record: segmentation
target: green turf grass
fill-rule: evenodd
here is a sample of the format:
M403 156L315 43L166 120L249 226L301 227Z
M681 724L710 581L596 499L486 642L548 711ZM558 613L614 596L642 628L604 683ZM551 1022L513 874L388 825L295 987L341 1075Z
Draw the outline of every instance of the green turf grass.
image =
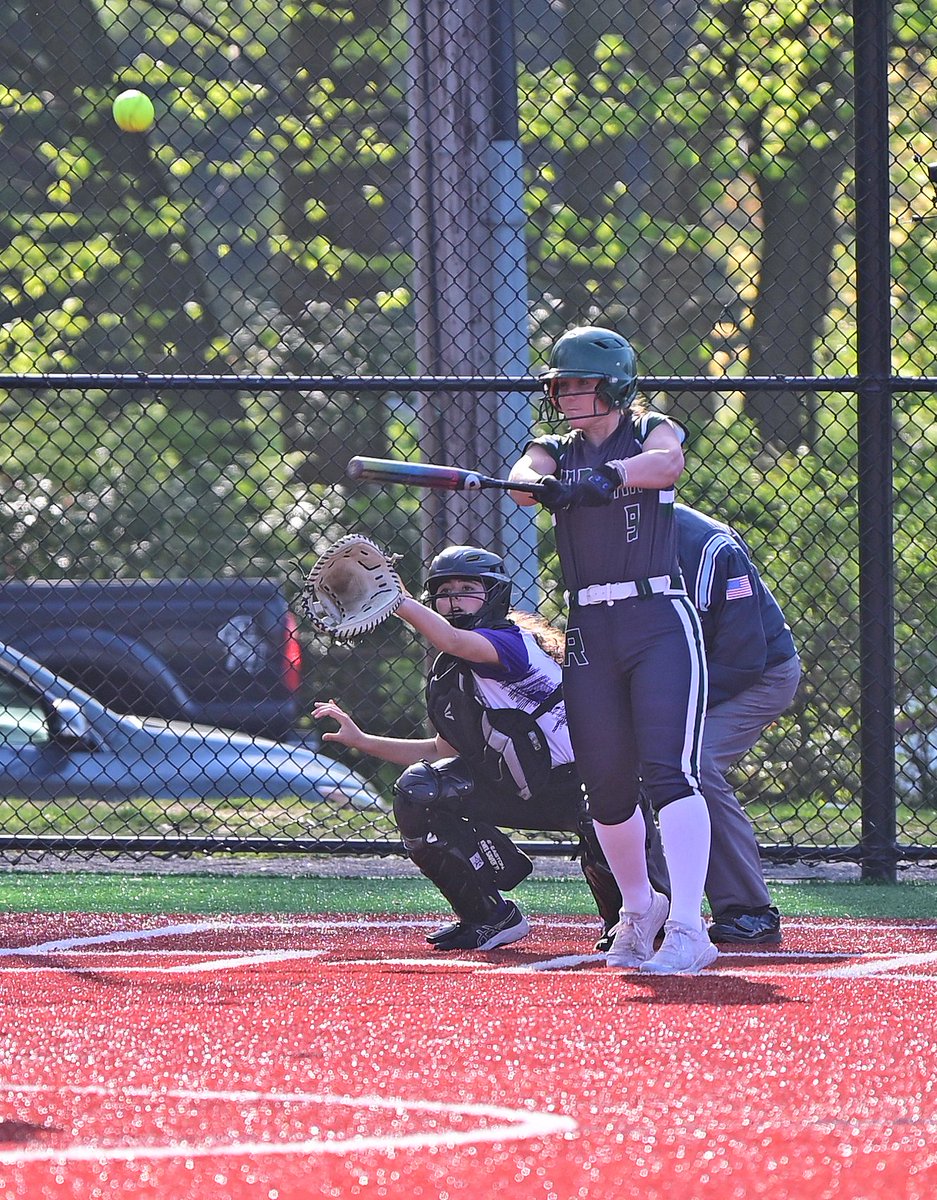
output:
M240 875L61 872L6 872L0 873L0 909L7 911L157 913L377 913L429 914L446 912L446 906L434 888L423 880L408 877L372 878L334 878L249 874ZM892 885L866 883L770 882L773 898L785 916L811 915L832 917L937 918L937 883L908 882ZM590 894L581 879L528 879L511 894L530 915L595 913Z

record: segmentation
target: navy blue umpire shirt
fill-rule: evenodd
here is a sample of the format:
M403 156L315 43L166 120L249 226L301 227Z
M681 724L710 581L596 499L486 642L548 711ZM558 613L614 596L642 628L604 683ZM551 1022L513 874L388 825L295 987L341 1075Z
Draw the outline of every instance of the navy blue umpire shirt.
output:
M732 528L685 505L675 504L678 557L687 591L700 616L707 655L709 679L709 708L718 705L756 684L767 670L793 658L797 654L791 631L775 598L762 581L743 539Z

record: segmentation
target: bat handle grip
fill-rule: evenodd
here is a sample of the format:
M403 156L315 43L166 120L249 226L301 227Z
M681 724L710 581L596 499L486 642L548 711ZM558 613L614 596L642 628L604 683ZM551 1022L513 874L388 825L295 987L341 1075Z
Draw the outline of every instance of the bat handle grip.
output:
M516 482L508 481L509 485L506 490L521 492L529 494L535 497L539 497L543 495L545 491L544 485L540 482L534 480L526 482Z

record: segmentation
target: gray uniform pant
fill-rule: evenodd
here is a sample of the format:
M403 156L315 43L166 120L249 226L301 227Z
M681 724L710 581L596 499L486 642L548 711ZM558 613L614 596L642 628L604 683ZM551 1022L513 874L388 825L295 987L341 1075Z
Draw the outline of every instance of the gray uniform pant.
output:
M732 910L748 912L771 905L753 828L726 776L726 772L753 748L764 730L791 705L800 679L801 667L799 659L795 657L767 671L757 684L707 711L701 757L701 789L709 811L711 823L711 851L705 891L711 911L717 917ZM649 825L648 858L652 883L660 889L666 879L666 871L657 833L645 802L645 818Z

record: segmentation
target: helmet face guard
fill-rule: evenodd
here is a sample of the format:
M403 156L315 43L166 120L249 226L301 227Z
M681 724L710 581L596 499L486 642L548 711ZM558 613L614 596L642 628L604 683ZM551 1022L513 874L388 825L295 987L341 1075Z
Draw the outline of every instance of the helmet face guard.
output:
M609 409L615 407L610 396L604 377L586 377L577 372L548 371L543 377L543 391L546 402L551 409L559 412L560 387L559 380L566 378L574 378L593 383L593 395L595 400L603 400ZM596 407L593 414L601 415Z
M423 596L423 601L436 611L436 594L442 582L452 579L471 579L480 581L485 589L485 600L477 612L469 614L457 614L447 618L455 628L470 629L504 623L511 606L513 583L506 573L502 559L492 552L477 547L465 546L452 546L443 551L431 562Z
M613 331L597 327L586 326L569 330L558 339L551 352L548 368L542 375L545 397L554 410L558 409L559 380L566 378L592 379L596 381L595 396L606 403L610 409L626 410L637 393L637 365L635 353L627 339Z

